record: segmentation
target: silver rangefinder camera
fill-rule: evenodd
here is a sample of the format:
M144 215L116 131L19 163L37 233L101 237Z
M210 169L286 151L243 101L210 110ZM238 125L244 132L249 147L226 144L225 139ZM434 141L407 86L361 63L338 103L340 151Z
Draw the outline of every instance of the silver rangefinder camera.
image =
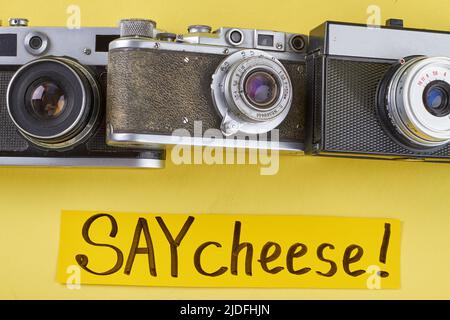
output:
M306 80L305 67L307 43L307 37L299 34L249 29L227 28L223 27L212 33L210 26L196 25L188 27L188 34L182 35L157 31L155 21L138 19L121 20L121 37L109 44L107 114L107 140L109 145L128 147L140 146L150 148L174 144L211 145L226 147L275 149L302 153L304 144L305 92Z
M9 26L0 28L0 165L47 166L131 167L159 168L164 165L164 152L160 150L148 150L116 148L106 145L105 107L107 54L109 42L119 36L119 28L89 28L71 29L60 27L28 27L28 19L15 18L9 20Z

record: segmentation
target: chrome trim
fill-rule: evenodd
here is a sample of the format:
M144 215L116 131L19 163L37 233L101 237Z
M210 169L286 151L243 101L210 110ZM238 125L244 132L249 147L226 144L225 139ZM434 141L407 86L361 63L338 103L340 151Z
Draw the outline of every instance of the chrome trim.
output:
M157 159L127 158L55 158L33 157L0 157L0 166L46 167L90 167L103 168L101 167L110 168L164 168L165 164L164 160Z
M286 40L286 33L264 30L254 30L254 47L257 49L263 50L268 51L266 50L275 51L283 51L287 49ZM262 35L266 35L272 37L273 42L271 46L264 45L260 45L259 42L259 37Z
M199 137L188 137L148 134L124 133L115 133L112 127L108 125L107 130L107 144L111 146L139 148L155 148L164 149L165 146L170 145L186 145L193 146L216 147L246 149L269 149L289 152L293 152L299 155L304 155L304 144L299 142L292 142L282 141L274 143L270 141L245 140L217 139L211 139Z
M179 43L180 42L203 45L210 45L226 47L230 45L234 46L238 46L243 49L261 49L266 51L287 52L299 52L292 49L288 44L288 39L297 34L268 30L250 29L240 28L221 27L211 33L200 32L194 33L190 33L178 36ZM272 37L274 43L267 45L258 45L259 35L266 35ZM230 40L230 32L237 31L241 34L242 38L240 42L236 44ZM306 52L306 50L301 50L302 52Z
M8 22L10 27L27 27L29 22L29 20L25 18L9 18Z
M410 141L423 147L432 147L444 145L450 142L450 121L448 116L442 117L438 117L433 115L425 108L422 97L426 84L436 80L441 80L449 83L450 63L450 59L443 57L418 57L410 60L401 66L393 76L389 85L387 95L387 111L392 123L403 136ZM421 81L424 83L419 85L417 81Z
M327 25L327 31L325 37L325 54L355 57L362 57L382 59L391 59L395 60L414 55L441 56L450 56L450 33L422 30L417 30L382 28L376 26L354 25L329 22Z
M0 27L0 34L17 34L17 56L0 57L0 65L23 65L39 57L28 52L24 45L26 36L32 32L39 33L47 37L49 44L47 49L41 56L47 55L58 56L69 56L84 65L107 65L108 53L95 51L96 47L96 36L103 35L117 35L119 38L119 28L107 28L109 27L71 29L63 27ZM90 49L90 54L85 54L85 49Z
M178 42L164 41L160 41L155 39L131 38L121 38L111 42L109 46L110 51L112 50L129 48L142 49L161 50L185 52L201 53L223 55L229 55L247 48L243 46L239 47L234 47L227 45L199 44L182 43ZM287 60L305 62L305 55L293 52L285 52L269 51L270 55L280 60Z
M286 118L291 107L292 99L292 85L288 73L282 64L270 54L264 51L249 49L245 49L229 56L220 63L216 69L212 77L211 88L212 101L218 112L222 117L221 129L224 135L227 136L238 132L246 134L256 134L269 132L278 126ZM251 103L247 100L244 94L243 82L250 71L258 68L268 70L275 76L280 87L280 93L277 101L271 109L263 110L259 110L253 107ZM260 115L272 114L276 110L275 116L271 117L257 117ZM230 121L234 122L233 126Z
M49 46L49 42L48 38L45 34L38 32L32 31L25 36L24 40L24 44L25 48L30 54L35 55L37 56L42 54L45 53ZM42 41L41 47L37 49L33 49L30 45L30 40L35 37L39 37Z

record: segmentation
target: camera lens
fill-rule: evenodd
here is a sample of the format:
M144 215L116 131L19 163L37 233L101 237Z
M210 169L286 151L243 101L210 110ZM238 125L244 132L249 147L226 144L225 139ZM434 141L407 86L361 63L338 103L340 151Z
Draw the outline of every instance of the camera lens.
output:
M394 140L404 147L415 152L436 150L450 143L450 59L443 57L434 57L416 56L403 59L401 63L392 66L385 75L378 88L378 103L377 112L384 129Z
M250 134L266 133L274 129L286 119L292 105L293 93L291 78L288 72L282 63L271 55L264 51L251 49L237 51L226 57L218 67L212 77L211 90L214 105L222 117L221 130L226 137L239 132Z
M29 41L29 45L31 49L36 50L37 50L42 47L43 42L42 38L38 36L33 36Z
M31 105L34 112L40 117L44 119L56 118L61 115L66 104L64 92L58 85L53 82L49 81L39 81L32 90L31 99Z
M67 58L49 57L35 60L25 65L18 70L9 83L7 95L7 107L10 117L24 137L36 145L48 149L66 150L77 145L89 137L97 123L99 115L100 92L95 76L87 69L74 60Z
M450 115L450 98L449 100L450 92L450 85L443 81L438 80L432 82L427 85L425 89L423 94L423 98L424 104L427 110L432 114L438 117L442 117Z
M269 73L265 71L255 71L250 73L244 81L244 93L248 100L253 104L259 108L266 109L270 108L274 103L277 99L278 95L278 85L276 80L274 76Z

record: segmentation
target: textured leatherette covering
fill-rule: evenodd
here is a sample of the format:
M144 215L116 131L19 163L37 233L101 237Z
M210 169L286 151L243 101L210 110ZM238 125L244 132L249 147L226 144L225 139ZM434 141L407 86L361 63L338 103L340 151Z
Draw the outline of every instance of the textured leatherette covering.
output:
M386 61L378 61L351 60L347 58L319 56L315 61L316 79L314 83L314 99L312 103L314 116L313 142L318 144L318 152L335 153L341 153L414 158L418 155L394 142L385 132L375 110L376 105L377 87L383 76L392 64ZM450 147L446 145L443 149L430 153L421 153L419 157L436 158L450 157Z

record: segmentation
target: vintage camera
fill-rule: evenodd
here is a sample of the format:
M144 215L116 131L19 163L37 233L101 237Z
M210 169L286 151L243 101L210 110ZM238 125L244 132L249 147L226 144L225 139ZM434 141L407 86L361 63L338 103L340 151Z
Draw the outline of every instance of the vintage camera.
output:
M270 148L298 152L304 151L304 122L306 103L306 84L305 63L307 39L304 35L251 29L221 28L212 33L209 26L201 25L189 26L188 34L182 35L156 31L156 22L149 20L130 19L121 21L121 38L111 42L108 67L107 132L108 144L115 146L131 146L158 147L174 144L184 144L247 148ZM279 136L274 140L274 129L278 129ZM205 136L216 138L208 141Z
M432 161L450 161L450 36L448 32L422 30L403 28L402 20L392 19L384 27L343 23L327 22L310 32L310 48L307 60L309 98L308 119L308 150L313 154L329 156L346 156L369 157L392 159L414 159Z
M10 19L10 27L0 27L0 165L49 166L147 167L151 168L163 166L164 152L159 150L129 150L106 146L105 113L105 94L108 43L119 36L119 28L86 28L76 29L41 27L28 27L28 19Z

